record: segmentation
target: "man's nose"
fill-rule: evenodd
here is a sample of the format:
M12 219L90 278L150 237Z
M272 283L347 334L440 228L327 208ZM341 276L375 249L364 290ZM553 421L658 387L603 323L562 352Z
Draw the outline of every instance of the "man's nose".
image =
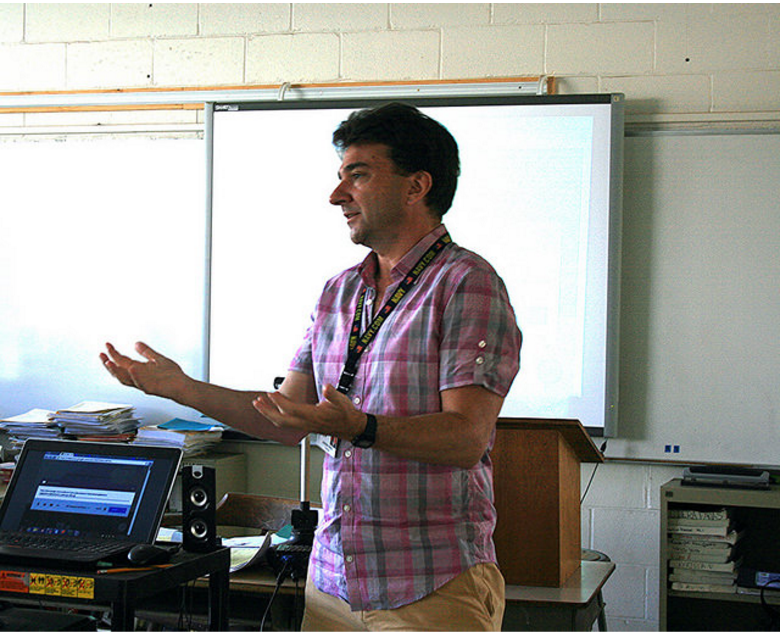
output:
M334 189L330 196L329 200L331 204L336 205L340 205L346 203L350 198L344 187L344 182L340 182L338 186Z

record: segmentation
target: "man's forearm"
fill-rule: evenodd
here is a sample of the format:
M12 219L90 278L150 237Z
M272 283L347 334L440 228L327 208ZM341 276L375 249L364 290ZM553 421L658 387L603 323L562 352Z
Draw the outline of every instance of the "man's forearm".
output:
M258 396L260 392L240 391L189 378L186 384L172 399L183 405L193 408L207 416L217 420L234 429L259 438L276 441L288 445L296 445L302 437L300 433L277 427L257 411L252 405L252 401Z
M380 449L408 459L440 465L447 465L469 469L477 463L487 448L491 432L480 425L475 424L462 414L450 412L443 412L427 415L402 418L377 415L377 435L374 449Z
M449 465L467 469L473 467L482 457L489 443L504 399L479 386L471 386L442 391L442 412L410 417L393 417L377 415L378 427L375 448L385 450L402 457L430 463Z

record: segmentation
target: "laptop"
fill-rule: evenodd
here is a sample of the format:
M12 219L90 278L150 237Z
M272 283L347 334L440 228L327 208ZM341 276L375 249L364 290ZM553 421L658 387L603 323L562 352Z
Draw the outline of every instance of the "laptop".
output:
M104 443L30 438L25 442L0 509L0 560L20 563L45 562L55 566L70 564L87 565L125 555L136 544L155 541L182 458L182 450L177 447L144 446L121 443Z

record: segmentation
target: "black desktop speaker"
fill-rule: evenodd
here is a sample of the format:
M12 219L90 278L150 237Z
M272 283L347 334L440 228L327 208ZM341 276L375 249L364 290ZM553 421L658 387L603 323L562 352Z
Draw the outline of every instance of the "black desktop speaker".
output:
M216 534L216 503L215 468L199 465L187 465L182 468L182 519L183 547L185 551L194 552L210 552L221 546Z

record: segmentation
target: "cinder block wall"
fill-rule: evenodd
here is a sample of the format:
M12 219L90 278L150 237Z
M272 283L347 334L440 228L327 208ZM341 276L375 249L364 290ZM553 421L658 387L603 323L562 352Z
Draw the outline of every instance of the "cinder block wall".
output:
M780 4L440 4L134 4L0 4L0 92L45 91L346 81L454 79L534 75L555 75L560 92L625 92L629 123L725 120L776 120L780 111ZM605 590L609 625L612 629L653 630L658 626L658 487L680 472L680 467L609 462L599 467L583 506L583 544L607 552L619 566ZM128 113L0 113L0 132L62 125L129 124L197 126L197 111ZM290 478L297 480L297 455L291 454ZM583 492L593 466L583 466Z

